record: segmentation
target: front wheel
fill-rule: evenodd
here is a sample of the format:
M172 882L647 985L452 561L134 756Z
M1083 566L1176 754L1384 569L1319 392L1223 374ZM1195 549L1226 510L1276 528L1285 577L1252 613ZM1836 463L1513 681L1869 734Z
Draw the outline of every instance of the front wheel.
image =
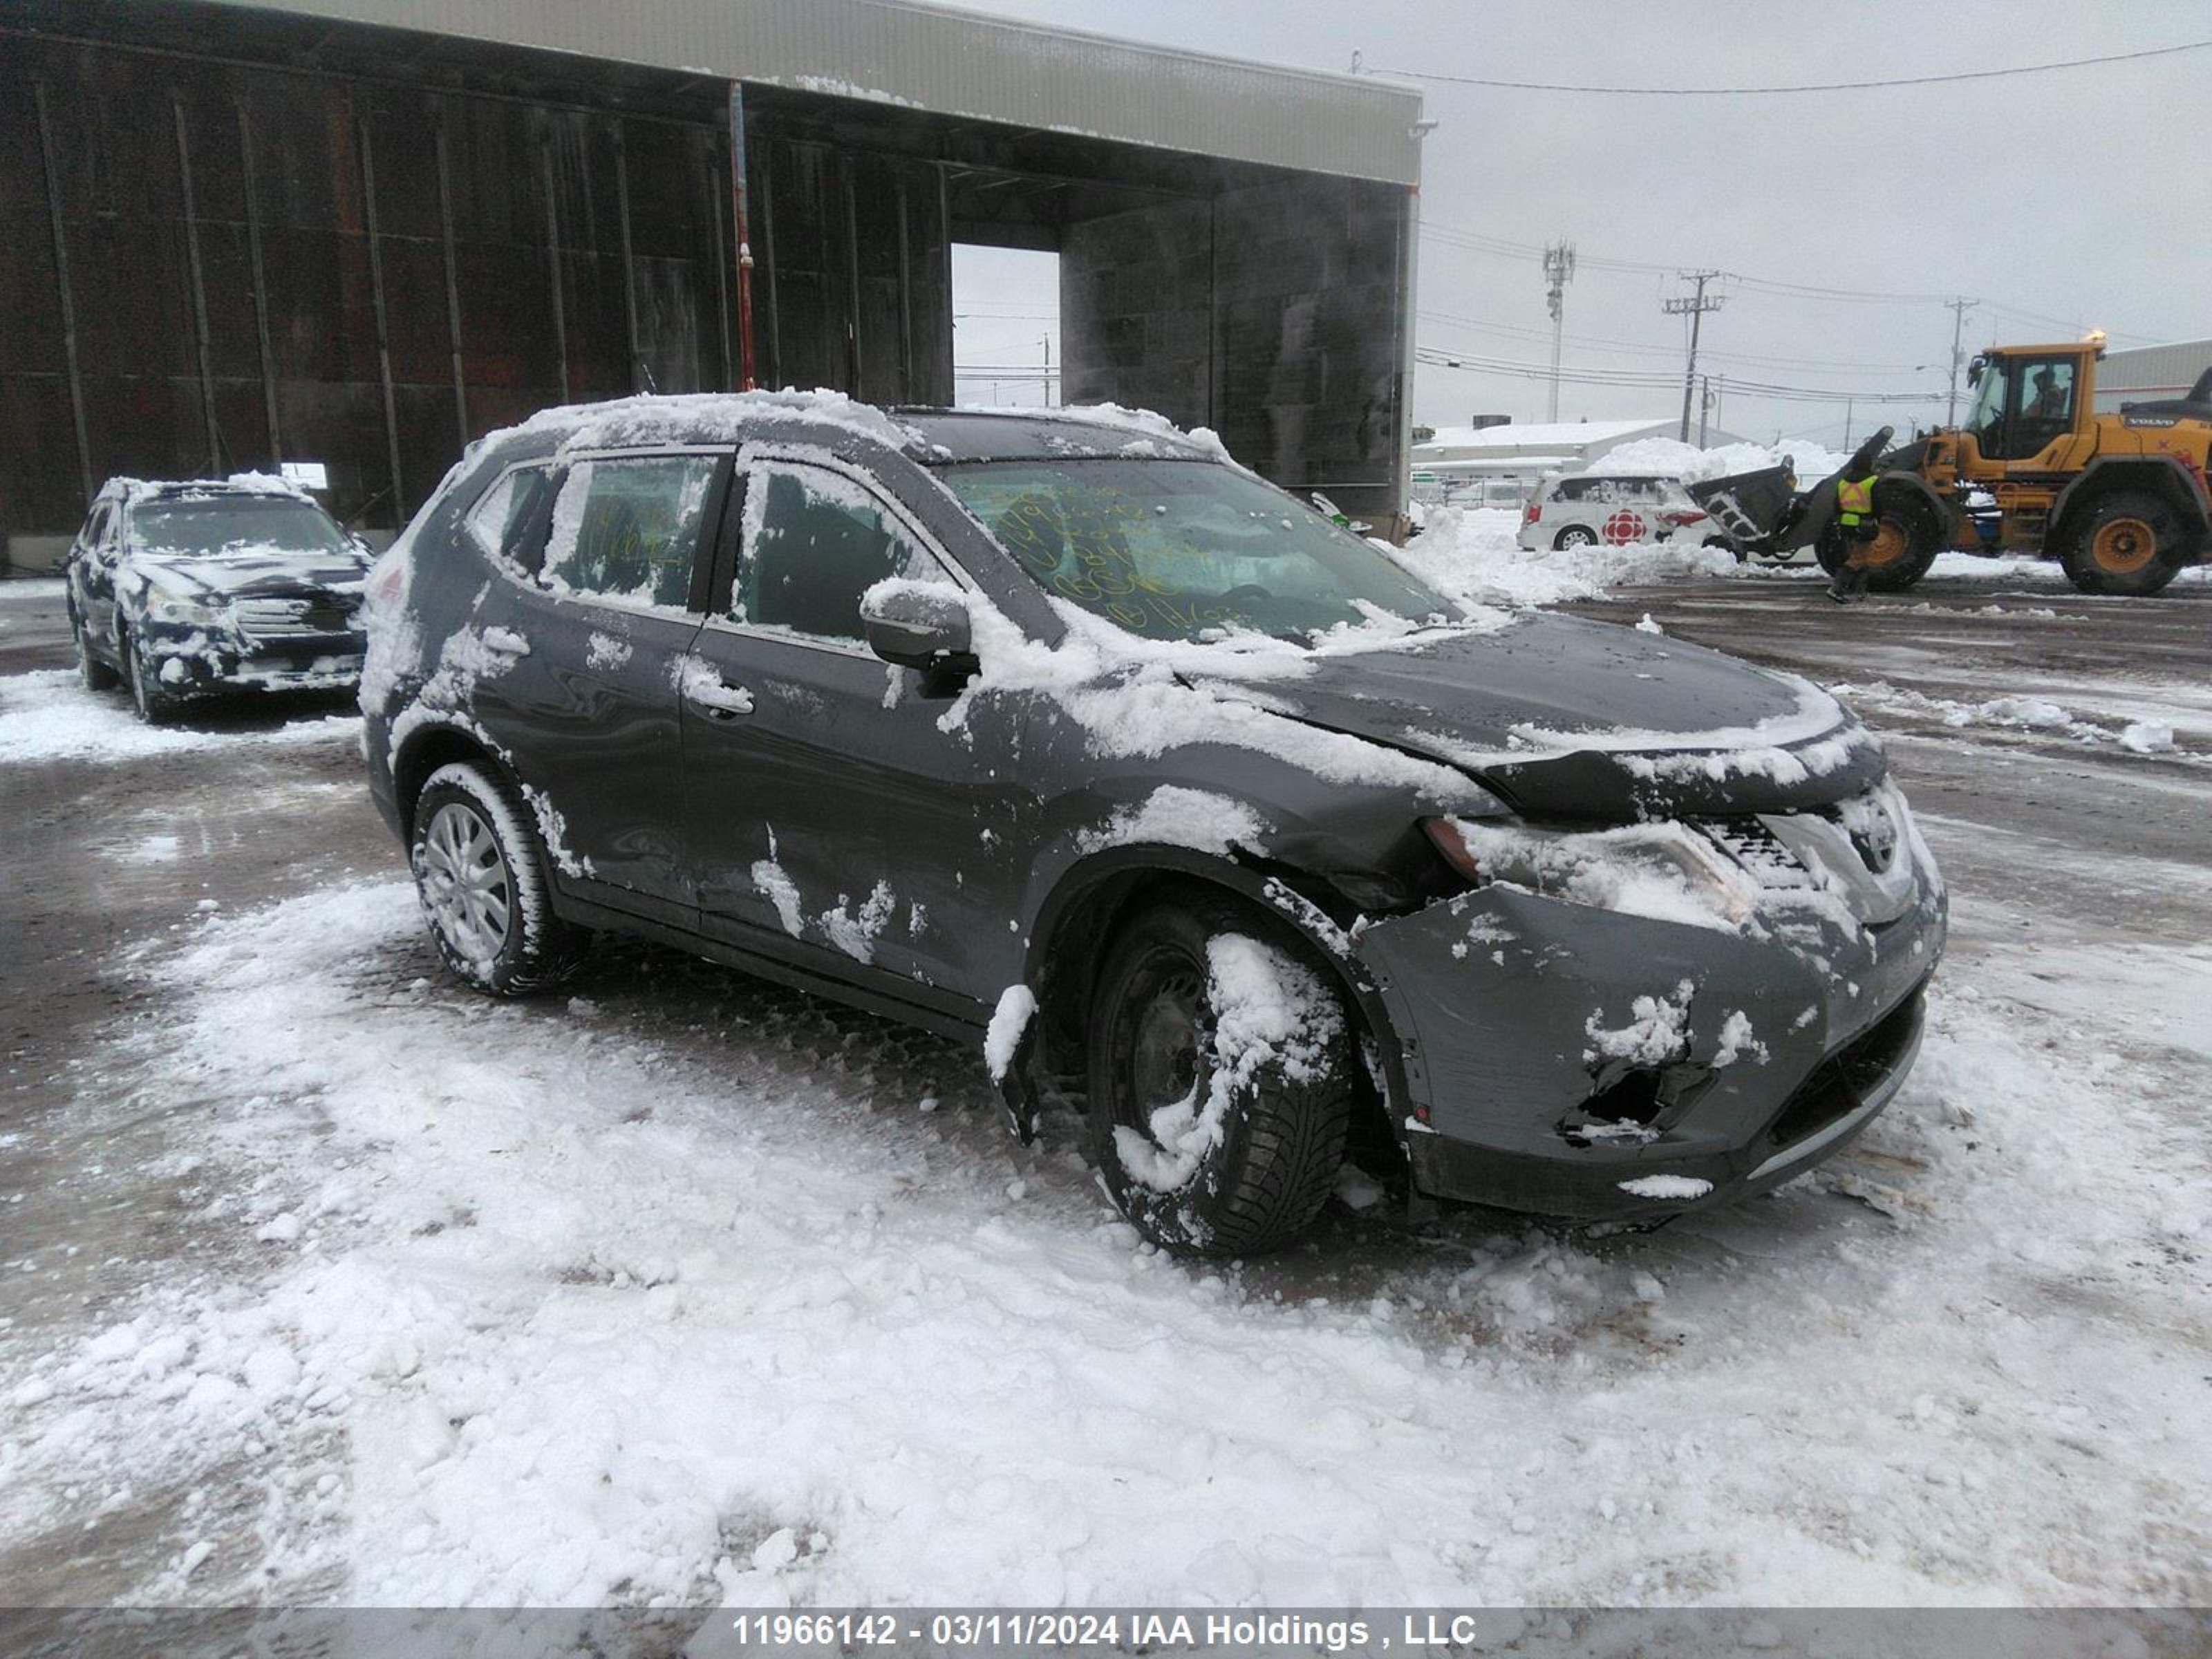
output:
M1870 541L1855 541L1832 522L1815 549L1820 564L1832 578L1838 574L1855 551L1858 568L1865 572L1869 589L1891 593L1907 590L1925 576L1943 546L1944 527L1941 513L1920 495L1887 489L1878 482L1875 493L1875 534Z
M2171 509L2161 499L2146 491L2112 491L2076 519L2057 550L2063 568L2077 590L2088 594L2146 597L2157 593L2173 580L2183 561L2179 527Z
M514 998L548 988L568 975L581 957L583 935L552 913L548 860L518 794L506 781L477 762L458 762L441 766L428 777L416 803L410 845L410 863L422 908L441 955L458 978L489 994Z
M1165 1249L1183 1254L1249 1255L1283 1247L1304 1234L1326 1203L1344 1156L1356 1085L1352 1040L1344 1003L1322 971L1267 924L1227 902L1202 896L1148 906L1118 932L1103 963L1091 1004L1089 1039L1090 1122L1093 1152L1111 1198L1142 1236Z
M135 642L126 637L119 643L127 684L136 712L142 721L152 726L165 724L175 718L180 706L179 700L160 686L159 670L149 661ZM85 677L88 685L94 683L88 672Z

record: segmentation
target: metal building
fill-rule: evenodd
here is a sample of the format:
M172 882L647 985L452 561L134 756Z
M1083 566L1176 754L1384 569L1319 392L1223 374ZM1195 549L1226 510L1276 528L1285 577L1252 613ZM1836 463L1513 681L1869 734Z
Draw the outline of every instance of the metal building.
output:
M1407 452L1419 95L1374 82L1193 56L891 0L11 0L0 16L0 519L18 564L52 556L101 479L321 463L335 512L373 531L403 524L471 437L559 401L759 384L836 387L882 403L951 401L951 245L960 242L1058 250L1066 398L1140 405L1219 431L1234 454L1274 479L1375 517L1399 509Z
M2098 365L2095 403L2098 412L2117 412L2125 403L2183 398L2212 366L2212 338L2160 345L2107 351Z

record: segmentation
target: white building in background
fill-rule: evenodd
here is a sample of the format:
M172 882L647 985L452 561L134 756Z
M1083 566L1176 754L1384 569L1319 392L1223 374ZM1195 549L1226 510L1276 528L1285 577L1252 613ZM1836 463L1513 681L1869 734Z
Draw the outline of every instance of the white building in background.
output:
M1519 506L1537 481L1547 474L1589 471L1612 450L1648 438L1673 438L1679 429L1678 420L1666 419L1492 425L1480 428L1443 428L1412 448L1413 495L1417 500L1493 506ZM1708 429L1705 435L1706 447L1745 441L1735 434Z
M2212 369L2212 338L2156 346L2108 351L2097 366L2096 411L2102 413L2117 412L2124 403L2183 398L2208 369Z

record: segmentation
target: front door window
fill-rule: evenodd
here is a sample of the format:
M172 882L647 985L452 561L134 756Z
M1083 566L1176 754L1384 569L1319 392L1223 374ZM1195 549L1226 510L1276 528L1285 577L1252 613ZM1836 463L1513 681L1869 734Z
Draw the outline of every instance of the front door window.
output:
M744 544L730 610L733 621L814 640L857 644L863 639L860 599L876 583L895 575L949 581L951 577L892 520L866 490L840 474L808 466L765 463L753 466L747 476Z

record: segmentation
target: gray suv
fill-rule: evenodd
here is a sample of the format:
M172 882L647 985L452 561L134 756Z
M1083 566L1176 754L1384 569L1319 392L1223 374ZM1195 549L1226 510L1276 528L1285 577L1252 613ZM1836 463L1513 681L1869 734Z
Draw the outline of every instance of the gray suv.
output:
M1875 740L1818 688L1680 642L1547 613L1460 611L1377 549L1231 462L1216 444L1144 416L873 409L819 393L627 400L549 413L474 447L371 576L364 704L372 792L409 854L431 936L456 975L495 995L555 983L597 930L641 935L975 1042L1024 1138L1048 1097L1080 1105L1105 1188L1141 1233L1170 1249L1243 1254L1282 1245L1312 1223L1349 1160L1414 1203L1454 1199L1586 1220L1656 1220L1787 1180L1863 1129L1911 1066L1946 922L1942 883Z

